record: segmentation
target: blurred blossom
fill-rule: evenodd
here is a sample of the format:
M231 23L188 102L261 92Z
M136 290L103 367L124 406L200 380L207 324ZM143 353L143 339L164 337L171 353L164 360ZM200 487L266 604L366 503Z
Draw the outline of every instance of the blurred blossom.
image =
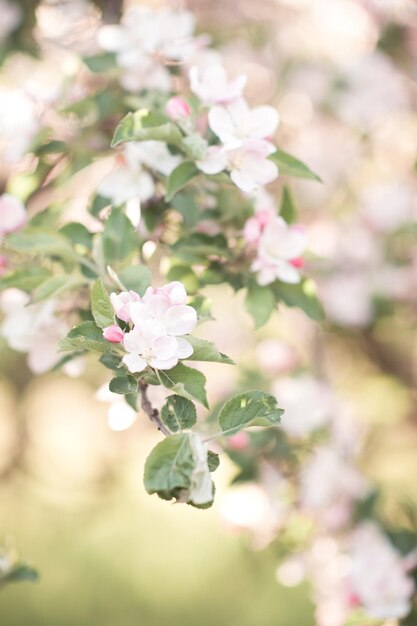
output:
M105 383L97 390L96 395L97 400L108 404L108 425L111 430L116 431L122 431L131 427L137 418L137 412L130 406L126 402L122 395L111 392L109 389L108 383Z
M367 490L367 482L355 467L352 460L344 459L340 451L330 445L318 447L304 466L301 474L300 497L300 503L303 509L311 514L323 525L331 529L346 525L350 520L354 501L363 497Z
M11 348L19 352L28 353L28 366L34 373L39 374L46 372L57 363L60 358L58 351L58 343L67 333L69 329L65 322L56 316L56 302L52 300L37 304L29 304L30 299L27 294L17 289L8 289L1 294L0 306L5 317L0 329L0 333L4 337Z
M299 358L295 349L295 348L288 343L274 338L269 338L260 342L256 348L256 355L260 365L268 374L272 376L288 372L296 367L299 362Z
M0 43L10 34L15 31L21 22L23 16L21 7L14 2L12 2L9 0L0 0L0 13L1 17L0 24Z
M354 273L339 273L330 278L319 281L319 293L325 308L326 314L331 321L338 325L352 327L361 327L369 324L373 316L373 311L372 296L369 277L361 271Z
M52 2L45 0L39 4L36 10L37 25L36 35L42 45L46 42L74 50L82 54L94 53L95 49L95 34L99 24L99 13L96 7L88 0L72 0L64 2Z
M297 556L297 557L288 558L276 569L276 577L279 583L287 587L294 587L300 584L304 580L306 573L305 566L301 557Z
M415 222L416 218L415 203L416 193L409 183L393 182L368 187L364 190L361 200L361 214L368 225L377 231L387 232L394 231L409 222Z
M0 155L8 162L15 163L21 160L28 149L33 138L39 127L39 111L32 99L27 96L24 92L20 90L8 89L0 86Z
M325 383L306 374L297 377L279 379L273 386L273 393L277 396L278 402L285 412L282 418L281 427L290 435L296 437L304 437L327 424L331 418L335 407L335 399L331 390Z

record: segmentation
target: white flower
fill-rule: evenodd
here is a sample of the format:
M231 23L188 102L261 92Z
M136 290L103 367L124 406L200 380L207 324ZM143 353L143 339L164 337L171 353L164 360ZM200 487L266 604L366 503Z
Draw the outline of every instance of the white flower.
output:
M0 148L2 151L2 155L7 162L15 163L19 161L27 151L32 140L39 127L39 114L34 102L23 91L7 89L2 87L0 90Z
M285 412L282 419L281 427L290 435L296 437L304 437L327 424L332 416L335 406L335 398L330 388L325 383L307 374L292 378L284 378L275 383L273 391Z
M107 175L99 184L97 188L98 193L103 196L110 199L114 205L118 206L123 204L133 198L139 198L142 202L146 202L154 195L155 187L153 180L150 174L139 167L133 168L126 164L118 167L112 172Z
M209 106L216 104L224 104L229 103L241 97L242 93L247 81L247 76L241 75L230 81L228 79L226 71L222 65L217 64L201 68L197 66L191 67L189 74L191 91L206 105Z
M116 52L118 65L125 68L134 68L141 64L144 57L161 57L161 62L165 59L177 61L186 60L195 25L192 13L185 11L176 11L169 9L154 11L144 7L133 7L124 13L120 25L103 26L100 30L98 36L98 41L102 48L109 51Z
M231 179L243 192L252 192L264 185L274 180L278 175L278 167L267 158L276 150L269 142L262 140L249 140L244 143L238 148L231 150L226 150L218 146L212 146L208 148L206 158L197 162L198 168L206 174L215 174L220 172L227 168L230 172Z
M352 590L369 615L377 619L398 619L406 616L411 611L411 599L415 590L415 586L411 577L406 574L406 561L382 533L376 524L368 522L359 526L354 532L352 538L350 555L352 564L349 578Z
M262 106L250 109L245 100L239 99L226 107L220 106L215 106L209 111L208 118L209 125L211 129L219 138L226 149L230 149L239 148L246 141L252 139L266 139L273 136L279 124L279 116L277 110L270 106Z
M140 301L140 296L135 291L131 290L117 294L115 293L110 293L110 300L116 315L118 318L126 322L130 322L130 316L129 307L130 303Z
M366 326L371 321L373 314L372 296L370 280L366 273L357 271L352 273L344 272L336 273L328 279L322 280L319 284L319 292L326 314L331 321L341 326L356 327Z
M142 326L144 321L154 321L160 324L167 335L178 336L184 335L193 331L197 323L197 315L195 309L190 306L182 304L176 304L172 305L168 297L164 294L156 294L154 295L149 295L140 302L135 302L129 305L129 311L131 319L135 326Z
M181 157L170 153L165 142L161 141L145 141L143 142L129 142L126 147L126 157L130 166L133 168L139 165L144 165L166 176L167 176L181 163Z
M257 249L257 256L251 267L252 271L257 272L257 280L260 285L266 285L271 283L278 279L284 282L292 284L299 283L301 278L297 268L302 266L302 261L300 257L305 248L306 242L306 238L304 233L299 227L287 225L285 221L280 217L276 216L268 222L264 228L260 237Z
M134 329L125 335L123 343L128 354L123 357L123 361L131 373L135 373L143 371L148 365L157 369L170 369L176 365L179 359L191 356L193 350L190 344L184 339L166 335L163 325L153 320L142 320Z
M200 436L193 432L189 434L189 439L192 451L194 466L191 476L191 484L188 491L187 499L197 505L203 505L212 502L213 498L213 485L208 465L208 451L207 447L203 442Z
M27 218L25 206L18 198L8 193L5 193L0 196L0 236L11 233L21 228L26 222Z

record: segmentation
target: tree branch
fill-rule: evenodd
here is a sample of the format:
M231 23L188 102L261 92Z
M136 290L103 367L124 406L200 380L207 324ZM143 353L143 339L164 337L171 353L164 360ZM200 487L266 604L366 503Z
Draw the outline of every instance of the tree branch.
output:
M159 411L152 407L151 403L147 395L148 385L143 379L139 381L139 387L141 394L141 406L143 410L147 415L152 422L156 425L157 429L161 432L166 436L170 436L171 433L166 427L163 423L159 415Z

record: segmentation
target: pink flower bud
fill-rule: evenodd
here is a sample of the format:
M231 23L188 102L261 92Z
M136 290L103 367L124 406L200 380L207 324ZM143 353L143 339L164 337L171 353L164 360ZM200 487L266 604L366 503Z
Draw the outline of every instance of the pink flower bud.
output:
M115 324L110 326L103 329L103 337L107 340L112 343L118 343L122 342L124 337L124 333L117 324Z
M230 448L236 451L242 451L248 447L250 440L248 433L241 432L229 437L228 442Z
M296 258L295 258L290 261L291 265L292 265L296 268L300 268L304 267L304 260L300 257Z
M170 98L166 104L165 109L166 113L171 119L176 120L181 120L186 118L190 116L191 112L191 108L189 104L184 100L177 96L175 96Z

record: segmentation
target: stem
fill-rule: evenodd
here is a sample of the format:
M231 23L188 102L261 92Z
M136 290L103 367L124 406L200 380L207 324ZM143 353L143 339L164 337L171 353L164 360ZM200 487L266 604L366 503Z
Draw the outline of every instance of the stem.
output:
M143 379L139 381L139 387L141 394L141 406L143 410L147 415L152 422L156 425L157 429L161 432L166 436L170 436L171 433L166 427L163 423L159 415L159 411L152 407L151 403L147 395L148 385Z

